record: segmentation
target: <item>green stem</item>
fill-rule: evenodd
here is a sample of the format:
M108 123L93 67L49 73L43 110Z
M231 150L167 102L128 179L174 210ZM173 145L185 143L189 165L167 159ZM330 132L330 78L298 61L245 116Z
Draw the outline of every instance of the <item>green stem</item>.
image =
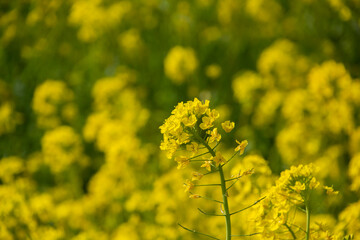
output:
M305 208L306 206L306 240L309 240L310 238L310 210L307 202Z
M292 236L294 240L296 240L296 236L294 232L289 225L288 226L286 222L285 224L284 224L287 229L288 229Z
M179 226L188 231L193 233L205 236L216 240L221 240L217 238L210 235L199 232L195 230L192 230L183 226L179 223L178 224Z
M231 224L230 213L228 203L226 187L226 185L223 171L221 165L219 165L219 169L221 184L222 193L223 197L223 204L225 213L226 227L226 240L231 240Z
M221 186L223 201L224 213L226 225L226 240L231 240L231 223L229 207L228 202L228 197L226 187L226 183L222 167L221 163L218 167L219 174L220 176ZM213 157L217 156L216 155L214 149L211 148L205 140L201 138L198 134L194 132L194 136L205 146Z

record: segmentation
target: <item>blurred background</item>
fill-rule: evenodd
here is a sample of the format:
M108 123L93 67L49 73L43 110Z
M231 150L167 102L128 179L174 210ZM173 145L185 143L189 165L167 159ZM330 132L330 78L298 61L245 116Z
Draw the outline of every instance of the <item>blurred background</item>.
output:
M0 239L188 239L199 239L177 227L178 222L200 229L206 229L218 234L224 230L223 219L203 218L195 209L200 205L211 210L219 208L201 200L189 200L181 185L191 172L177 170L175 162L166 158L158 149L162 138L159 128L178 102L192 100L196 97L202 100L209 99L211 107L220 111L221 119L235 121L235 130L230 137L223 139L223 148L235 148L235 139L247 139L249 143L244 159L239 160L239 168L251 162L257 173L247 182L241 182L234 192L233 207L238 208L260 196L281 172L293 165L313 163L319 168L319 177L325 183L341 191L337 198L327 201L320 197L314 215L324 216L330 228L343 234L360 232L360 133L360 0L303 0L295 1L273 0L201 0L185 1L151 0L116 1L112 0L0 0ZM242 224L244 214L235 224L234 232L245 233L255 230Z

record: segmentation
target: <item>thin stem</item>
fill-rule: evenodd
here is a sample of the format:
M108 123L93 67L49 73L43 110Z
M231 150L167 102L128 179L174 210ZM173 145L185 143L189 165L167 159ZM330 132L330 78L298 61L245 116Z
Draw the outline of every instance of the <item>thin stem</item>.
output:
M208 213L204 211L199 208L198 209L199 211L205 215L214 216L226 216L222 214Z
M296 240L296 236L292 229L291 230L290 226L286 225L288 224L286 223L283 225L288 229L292 236L294 240L295 238Z
M196 187L209 186L221 186L221 184L195 184L194 186Z
M198 157L208 154L210 152L207 152L200 154L189 158L189 160L191 160ZM204 161L203 159L202 161Z
M215 150L220 143L220 141L218 142L217 143L212 149Z
M217 170L215 170L210 172L204 173L204 176L210 174L217 172L219 171Z
M303 232L306 233L306 231L304 229L297 225L293 224L292 225L292 226L297 228Z
M222 204L224 203L221 201L220 201L210 198L204 196L200 196L200 198L201 198L212 201Z
M233 186L233 185L237 183L238 179L237 180L233 182L230 186L225 189L228 190Z
M236 235L230 235L233 237L244 237L253 236L261 233L259 232L250 234Z
M223 170L221 165L218 166L220 176L223 199L224 205L223 203L225 213L226 227L226 240L231 240L231 220L230 216L231 216L229 209L228 202L227 196L228 197L226 188L226 184L224 175Z
M190 160L190 162L203 162L206 160L202 159L194 159Z
M225 182L236 180L240 179L242 176L238 176L240 177L229 178L231 179L226 179Z
M223 166L230 162L239 152L235 152L230 158L231 159L227 159L229 160L224 164L223 165Z
M188 231L193 233L205 236L213 239L219 240L221 240L217 238L210 235L198 232L199 231L189 229L183 226L179 223L178 224L179 226Z
M242 209L232 213L229 215L233 215L243 211L249 208L250 208L255 205L261 201L266 198L266 197L267 196L263 197L252 204Z
M223 198L223 204L225 213L226 231L226 240L231 240L231 221L229 208L228 203L225 178L224 175L222 167L222 165L219 165L218 168L219 173L220 177L222 194ZM194 136L206 147L213 157L215 157L216 156L215 151L208 145L209 144L197 134L194 131Z
M306 240L309 240L310 238L310 210L308 204L308 202L306 202L306 207L305 205L306 209Z

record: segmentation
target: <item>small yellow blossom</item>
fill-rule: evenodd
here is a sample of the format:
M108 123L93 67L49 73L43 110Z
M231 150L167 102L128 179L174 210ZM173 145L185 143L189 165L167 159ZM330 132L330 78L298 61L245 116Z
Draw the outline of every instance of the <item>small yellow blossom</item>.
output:
M191 194L190 196L189 194L189 198L194 199L201 198L201 196L197 194Z
M200 180L204 175L201 173L197 172L193 172L192 175L192 181L196 180Z
M318 187L320 183L317 181L315 177L314 176L311 180L309 185L310 189L313 189Z
M236 143L239 144L235 149L235 151L240 151L240 155L242 155L244 153L245 149L248 144L248 141L246 140L244 140L240 142L236 140Z
M179 84L183 83L184 81L194 73L198 65L198 61L196 57L195 52L192 48L188 48L180 46L174 46L169 52L164 60L164 65L165 75L171 79L174 83Z
M191 142L190 144L186 145L186 150L190 152L191 152L192 156L193 156L198 152L199 144L195 142Z
M209 116L204 116L202 119L202 123L200 124L200 128L204 130L211 128L213 126L213 122L212 118L208 117Z
M185 190L185 192L188 192L194 188L194 184L188 179L187 178L184 184Z
M190 161L188 157L184 156L178 156L180 157L176 157L175 160L178 164L177 169L182 169L186 167L188 164L189 166Z
M205 100L205 102L203 103L196 98L195 97L194 102L196 111L194 111L201 115L206 113L206 112L209 107L209 102L210 104L209 100Z
M221 134L219 134L217 128L214 128L212 131L208 130L207 133L208 134L211 136L208 138L208 142L209 144L214 142L215 141L219 142L221 139Z
M296 181L295 186L292 187L292 188L295 192L299 193L304 190L305 190L305 184L298 181Z
M213 121L214 121L219 118L220 115L218 111L214 109L211 110L209 109L208 108L206 113L212 120Z
M235 123L234 122L226 121L221 124L221 125L224 130L224 131L228 133L232 131L235 126Z
M328 186L324 186L325 191L326 189L326 194L331 195L336 195L340 192L338 191L334 191L333 186L329 187Z
M226 160L225 159L220 152L216 152L216 156L211 159L215 162L216 167L217 166L220 166L218 165L222 164L226 163Z
M189 116L187 116L182 118L182 123L187 127L194 127L195 123L196 125L197 120L196 116L193 114Z
M240 178L247 175L252 175L254 172L254 168L253 168L243 171L240 170L238 174L234 175L231 175L231 178Z
M221 71L222 71L220 66L216 64L212 64L208 66L207 65L205 72L206 76L212 79L216 79L217 78L221 75Z
M205 161L201 166L201 167L205 167L208 171L211 171L211 161Z

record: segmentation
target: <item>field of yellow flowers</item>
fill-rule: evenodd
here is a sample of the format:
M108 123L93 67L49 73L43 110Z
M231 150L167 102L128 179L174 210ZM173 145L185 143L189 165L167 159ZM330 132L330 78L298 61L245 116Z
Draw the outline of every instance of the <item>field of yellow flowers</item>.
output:
M0 2L0 240L110 240L266 239L347 240L360 238L360 0L67 0L14 0Z

